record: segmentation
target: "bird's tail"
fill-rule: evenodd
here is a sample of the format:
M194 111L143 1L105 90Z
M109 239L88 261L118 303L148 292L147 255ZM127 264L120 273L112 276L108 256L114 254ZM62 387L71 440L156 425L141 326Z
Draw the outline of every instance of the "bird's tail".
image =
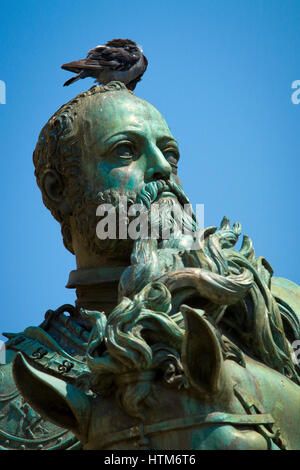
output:
M80 72L79 74L71 78L64 83L63 86L68 86L78 80L82 78L82 76Z

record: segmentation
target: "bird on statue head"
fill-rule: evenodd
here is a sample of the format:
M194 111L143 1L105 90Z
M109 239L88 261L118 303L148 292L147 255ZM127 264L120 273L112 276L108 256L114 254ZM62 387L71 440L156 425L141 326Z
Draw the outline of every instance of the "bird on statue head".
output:
M134 90L137 84L146 70L148 63L147 59L143 54L143 49L130 39L113 39L105 44L97 46L89 51L86 58L61 65L61 68L77 74L76 76L66 81L63 86L68 86L76 81L87 77L91 77L97 79L95 81L104 86L111 81L119 81L124 83L129 90Z

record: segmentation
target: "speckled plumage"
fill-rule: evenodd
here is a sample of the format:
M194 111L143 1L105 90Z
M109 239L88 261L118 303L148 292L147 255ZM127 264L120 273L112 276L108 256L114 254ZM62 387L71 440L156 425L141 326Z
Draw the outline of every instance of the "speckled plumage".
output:
M66 81L63 86L67 86L78 80L88 77L95 78L98 83L104 85L112 81L119 81L124 83L128 89L133 90L138 82L146 70L148 63L147 59L143 54L142 48L133 41L129 39L114 39L103 45L99 45L88 51L87 58L64 64L61 67L78 75Z

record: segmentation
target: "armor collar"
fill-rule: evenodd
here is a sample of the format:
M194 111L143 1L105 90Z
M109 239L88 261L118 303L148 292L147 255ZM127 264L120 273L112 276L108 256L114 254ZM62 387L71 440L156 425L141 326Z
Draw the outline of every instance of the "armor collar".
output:
M121 267L99 268L80 269L71 271L66 288L76 288L76 293L77 297L76 304L76 308L84 308L90 310L104 311L107 315L115 308L118 303L118 286L120 278L127 266L119 266Z

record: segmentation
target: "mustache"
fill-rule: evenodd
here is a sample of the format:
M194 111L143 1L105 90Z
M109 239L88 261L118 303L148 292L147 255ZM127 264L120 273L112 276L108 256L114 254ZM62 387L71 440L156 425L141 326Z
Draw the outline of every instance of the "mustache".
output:
M174 181L161 179L142 184L142 189L138 192L129 191L123 192L116 189L99 192L96 197L91 197L91 202L96 205L100 204L109 203L113 205L117 211L120 209L120 196L126 196L128 205L128 207L136 203L144 205L148 211L151 211L151 206L159 197L163 193L167 193L165 198L159 200L160 207L164 214L162 218L166 219L172 212L171 219L173 218L175 222L183 216L184 224L191 232L197 231L197 222L196 217L189 200L181 187ZM186 206L189 209L186 211Z
M144 204L149 210L151 205L151 204L155 202L161 193L166 192L173 194L178 200L181 205L188 204L190 203L182 188L173 181L171 180L157 180L147 183L145 183L141 190L137 195L136 202Z
M170 193L175 196L179 203L183 206L190 203L182 188L173 181L160 179L143 184L142 188L139 192L129 191L121 191L117 189L110 189L98 192L95 197L92 192L85 197L96 204L106 203L110 203L117 207L121 196L127 196L129 205L136 203L140 203L145 205L147 209L150 209L151 204L155 202L161 193L165 192Z
M148 211L151 211L151 206L158 198L160 194L167 193L166 198L162 198L159 202L162 214L158 219L155 215L152 219L160 228L162 223L166 223L167 220L169 220L170 227L183 226L187 229L189 233L197 231L197 222L195 214L192 209L190 202L183 190L178 184L171 180L157 180L145 184L137 196L136 201L137 203L141 203L145 205ZM174 195L176 199L168 197L170 193ZM186 205L188 205L189 211L186 210Z

